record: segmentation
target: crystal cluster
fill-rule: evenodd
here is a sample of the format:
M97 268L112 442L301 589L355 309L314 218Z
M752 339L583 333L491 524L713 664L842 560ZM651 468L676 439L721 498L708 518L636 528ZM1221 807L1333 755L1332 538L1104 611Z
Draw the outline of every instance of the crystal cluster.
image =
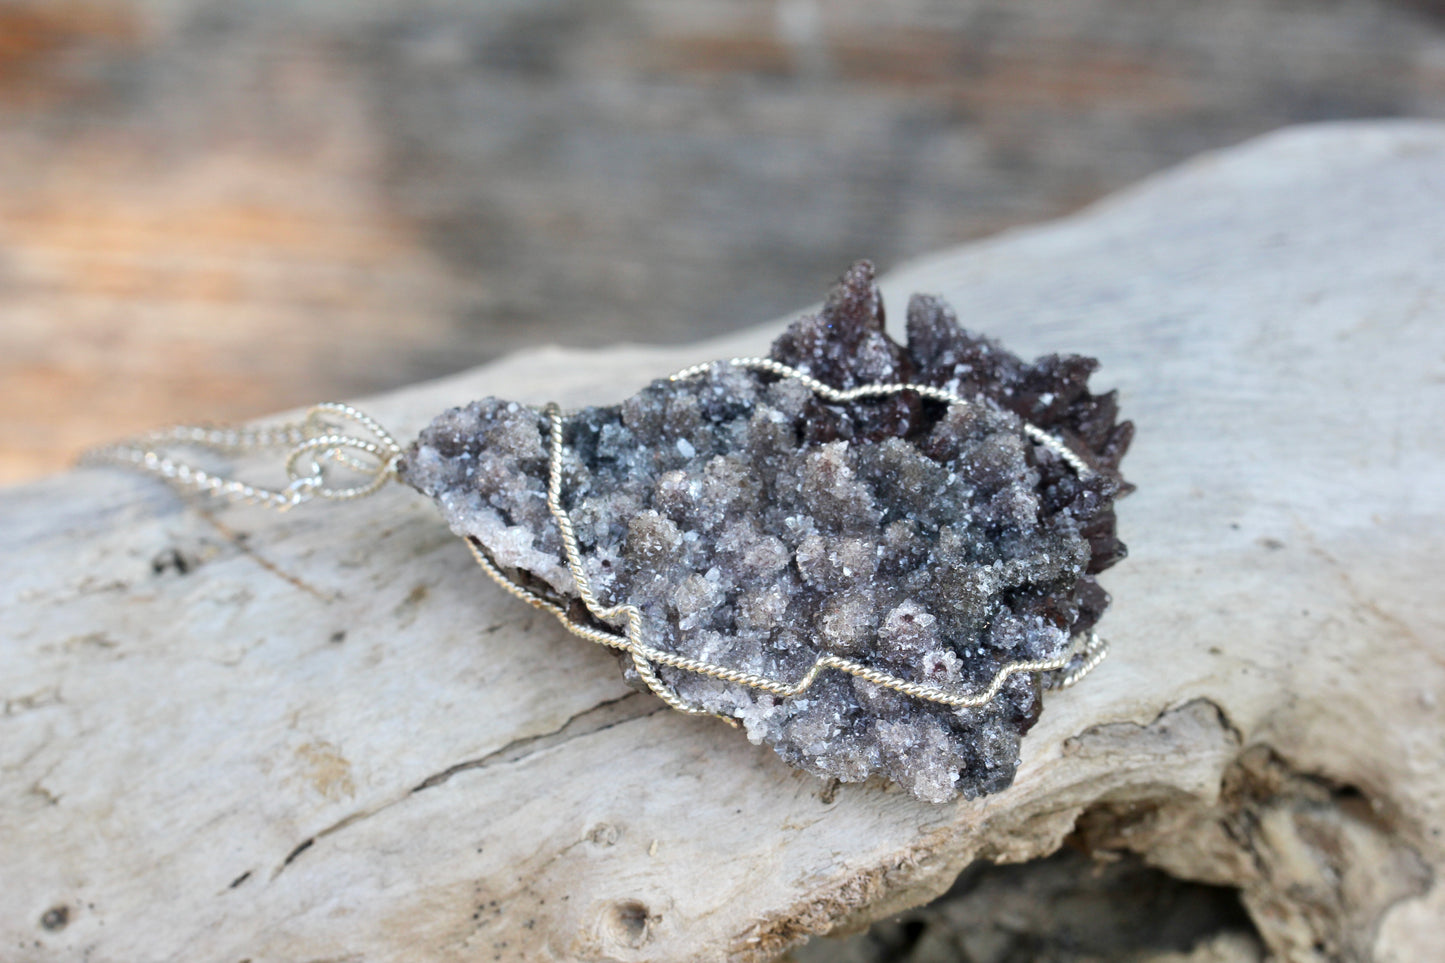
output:
M787 681L797 680L824 653L842 654L902 677L951 689L982 688L1007 661L1055 658L1100 617L1109 600L1093 576L1123 557L1111 505L1126 488L1117 470L1133 429L1117 420L1115 395L1091 395L1086 385L1096 361L1052 354L1028 365L990 341L968 334L940 300L917 294L908 305L906 347L889 339L871 265L860 261L841 279L819 314L799 319L775 342L771 357L841 389L886 381L940 386L969 401L951 406L909 393L842 404L827 403L799 381L719 363L691 380L656 382L618 406L586 409L567 418L562 483L588 576L602 604L632 603L643 612L646 642L654 647ZM953 710L828 669L801 695L782 698L681 670L660 668L660 678L687 702L739 721L754 742L767 742L790 764L822 776L857 782L877 773L930 802L994 792L1009 785L1018 765L1019 740L1040 714L1040 680L1033 674L1016 674L986 707ZM403 478L437 500L456 533L473 538L506 574L585 618L546 497L548 420L530 407L490 398L444 413L423 433L404 459ZM1094 468L1084 479L1020 431L1024 419L1063 439Z

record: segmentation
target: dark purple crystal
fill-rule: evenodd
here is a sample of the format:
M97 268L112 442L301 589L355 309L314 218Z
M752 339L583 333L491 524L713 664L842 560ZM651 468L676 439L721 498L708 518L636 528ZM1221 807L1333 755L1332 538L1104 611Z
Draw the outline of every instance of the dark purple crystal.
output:
M827 402L796 380L719 363L692 380L658 381L618 406L584 409L565 423L564 491L589 579L603 604L633 603L643 614L648 645L786 681L799 679L822 653L838 653L911 680L967 690L984 686L1007 661L1056 658L1100 617L1109 599L1092 576L1125 556L1115 532L1113 501L1128 488L1117 472L1133 427L1117 421L1117 397L1088 392L1093 359L1051 354L1028 365L993 342L967 334L941 300L917 294L908 305L906 348L888 338L871 264L859 262L846 273L819 314L798 319L774 344L771 356L840 389L887 381L941 386L973 403L951 406L909 393L839 404ZM808 691L788 699L664 666L658 674L684 701L740 721L754 742L768 742L790 765L849 782L879 774L932 802L993 792L1011 784L1020 740L1040 712L1040 680L1016 674L986 707L954 710L827 670ZM548 424L539 411L487 398L439 416L406 454L401 477L439 502L453 530L476 541L505 573L585 618L546 499ZM1094 468L1084 478L1021 432L1021 418L1065 441Z

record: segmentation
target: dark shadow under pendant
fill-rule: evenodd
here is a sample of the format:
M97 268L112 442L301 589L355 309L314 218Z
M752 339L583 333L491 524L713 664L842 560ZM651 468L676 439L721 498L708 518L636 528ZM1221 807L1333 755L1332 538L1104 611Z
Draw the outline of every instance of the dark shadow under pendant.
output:
M486 569L519 596L557 614L574 632L621 649L625 673L679 709L733 719L795 767L848 782L881 774L930 802L994 792L1011 784L1021 737L1039 717L1042 689L1081 678L1104 654L1093 628L1109 601L1093 577L1125 554L1115 534L1113 500L1128 489L1117 471L1133 429L1117 420L1116 396L1088 393L1093 359L1051 355L1027 365L997 345L963 332L946 304L918 295L908 305L906 349L888 338L871 266L862 261L846 274L819 315L799 319L775 342L769 357L704 364L655 383L620 405L563 413L490 398L444 413L423 432L398 465L398 476L434 499Z

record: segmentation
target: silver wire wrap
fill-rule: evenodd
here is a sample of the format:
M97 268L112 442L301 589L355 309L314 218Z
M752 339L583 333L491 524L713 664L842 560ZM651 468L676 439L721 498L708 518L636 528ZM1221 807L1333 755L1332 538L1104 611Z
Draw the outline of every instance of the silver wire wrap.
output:
M82 457L82 464L114 464L140 469L183 487L232 501L286 511L312 499L351 500L371 495L395 477L402 450L392 435L370 416L342 402L315 405L300 422L257 428L183 426L161 430L131 441L94 449ZM555 616L570 632L582 638L629 653L639 677L666 705L688 714L718 715L685 701L660 679L655 666L667 666L789 698L807 690L824 670L833 669L905 695L959 709L983 706L994 699L1013 674L1039 673L1046 689L1062 689L1075 685L1105 659L1108 643L1093 632L1076 636L1064 653L1052 659L1015 661L1003 664L985 686L965 692L907 680L841 655L821 655L800 679L790 682L668 652L645 643L640 609L628 604L602 606L587 576L571 518L563 502L564 412L553 403L543 409L549 425L548 509L561 533L567 564L584 607L595 621L613 627L613 632L575 620L567 609L524 586L500 569L472 537L465 540L478 565L509 594ZM938 387L903 383L869 384L842 391L800 370L767 358L744 357L690 366L670 376L670 381L686 381L722 363L796 380L827 401L838 403L910 392L946 404L968 404L967 400ZM188 446L235 454L256 449L289 448L285 464L289 484L283 489L270 489L209 473L164 454L165 447ZM1022 422L1023 434L1058 457L1082 479L1092 474L1089 464L1064 442L1033 424ZM345 486L327 478L338 467L359 479Z
M1093 632L1075 637L1064 653L1052 659L1013 661L1001 666L986 686L972 691L952 691L924 683L913 682L837 654L820 656L800 680L789 682L658 649L643 641L641 611L632 605L601 606L586 574L570 515L563 503L562 476L564 412L553 403L543 409L549 423L548 509L560 531L568 566L579 597L590 615L602 624L627 623L619 634L576 622L567 610L515 581L494 564L472 538L466 541L481 568L509 593L556 616L570 632L592 641L629 652L635 669L651 691L675 710L691 714L717 715L682 699L659 679L653 664L676 668L788 698L806 691L824 669L834 669L909 696L946 705L954 709L979 707L991 702L1013 674L1039 672L1047 689L1073 687L1106 658L1108 643ZM826 400L839 402L911 392L949 404L967 404L966 400L943 389L930 386L896 383L867 385L845 390L836 389L800 370L767 358L737 358L687 367L669 377L674 382L701 375L720 363L795 379ZM1091 467L1060 439L1025 421L1023 431L1031 439L1051 451L1083 479L1093 473Z

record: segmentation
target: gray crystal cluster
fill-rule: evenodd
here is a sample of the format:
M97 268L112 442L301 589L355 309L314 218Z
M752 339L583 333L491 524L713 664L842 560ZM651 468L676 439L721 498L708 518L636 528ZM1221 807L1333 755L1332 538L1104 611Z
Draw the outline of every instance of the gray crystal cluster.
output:
M618 406L585 409L567 419L563 487L590 581L604 606L628 602L642 611L649 645L791 682L825 653L840 653L909 680L968 690L985 685L1006 661L1055 657L1098 619L1109 600L1092 576L1124 555L1114 531L1113 500L1126 489L1117 470L1132 428L1117 422L1114 396L1088 393L1092 359L1052 355L1027 365L992 342L965 333L946 304L916 295L908 307L906 348L889 339L871 265L861 261L844 276L819 314L797 320L773 346L772 357L840 388L882 381L943 386L971 402L948 406L911 393L844 404L826 403L800 382L719 363L686 382L658 381ZM1040 680L1018 674L983 708L952 710L829 669L802 695L785 698L664 667L658 673L685 701L740 721L752 741L769 743L787 763L850 783L878 773L930 802L994 792L1011 784L1020 740L1040 712ZM473 539L507 574L585 618L546 499L548 425L538 410L491 397L444 413L413 444L402 466L403 479L437 500L456 533ZM1084 480L1021 433L1021 418L1052 431L1096 467Z

